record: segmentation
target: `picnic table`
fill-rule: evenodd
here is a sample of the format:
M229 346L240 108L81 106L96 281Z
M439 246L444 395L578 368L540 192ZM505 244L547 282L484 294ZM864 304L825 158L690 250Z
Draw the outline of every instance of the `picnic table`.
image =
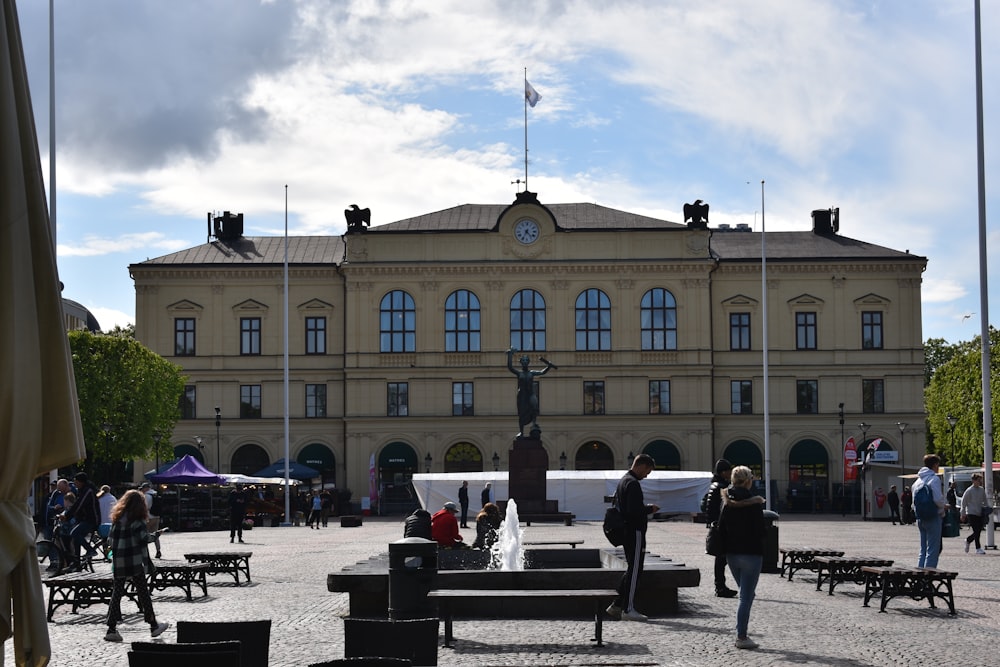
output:
M244 575L248 584L251 580L249 562L252 552L198 552L183 554L186 560L193 563L203 563L209 565L204 571L208 575L223 574L229 574L233 576L237 586L240 585L240 573Z
M817 556L844 556L844 550L797 547L780 548L782 555L782 562L779 576L784 577L787 572L787 580L791 581L795 571L801 569L816 570L816 565L813 559Z
M884 613L888 602L895 597L906 596L914 600L927 599L931 608L935 608L935 598L939 598L947 604L950 615L956 615L952 584L958 573L934 568L898 567L881 567L871 566L862 568L862 572L865 577L865 589L864 606L868 606L869 601L876 595L881 594L880 613Z
M152 575L149 575L149 586L151 590L164 590L170 587L180 587L184 592L188 601L192 601L192 584L199 586L203 592L203 597L207 595L207 583L206 578L210 565L206 563L174 563L166 564L161 561L156 564L156 568Z
M829 589L828 595L833 595L835 586L839 583L849 581L862 585L865 583L865 576L862 571L862 567L887 567L893 564L893 560L875 557L859 556L815 556L813 560L816 564L817 582L816 590L821 590L824 580L828 581Z

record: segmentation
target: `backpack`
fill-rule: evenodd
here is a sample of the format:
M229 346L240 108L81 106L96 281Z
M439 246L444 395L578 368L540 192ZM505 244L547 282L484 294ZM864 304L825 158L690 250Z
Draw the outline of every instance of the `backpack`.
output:
M712 493L712 487L710 486L709 490L704 494L700 502L700 509L701 513L707 513L710 500L710 497Z
M624 543L625 529L625 522L622 514L618 507L618 496L616 492L612 506L606 510L603 526L603 532L610 543L614 546L620 546Z
M918 519L925 521L932 520L938 516L938 507L933 499L933 495L928 485L925 484L919 488L913 497L913 505Z

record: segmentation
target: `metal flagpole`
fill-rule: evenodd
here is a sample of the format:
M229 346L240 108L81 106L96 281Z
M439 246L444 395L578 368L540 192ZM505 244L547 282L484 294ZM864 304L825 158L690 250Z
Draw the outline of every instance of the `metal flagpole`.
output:
M291 527L290 500L291 493L290 478L289 438L289 303L288 252L288 187L286 183L285 188L285 217L284 240L283 284L284 304L283 320L284 332L284 423L285 507L285 520L282 525Z
M527 88L528 84L526 76L526 66L524 69L524 86L525 94L523 95L524 99L524 159L525 181L525 191L528 191L528 130L527 113L528 103Z
M762 280L762 325L763 353L762 357L763 377L764 444L764 472L766 507L769 511L773 509L773 502L771 488L770 425L769 405L768 324L766 261L766 250L765 197L765 180L761 179L761 254Z
M981 325L981 366L984 468L984 484L988 502L992 505L993 497L993 440L992 425L990 360L991 354L988 307L987 240L985 191L984 142L980 0L975 0L975 57L977 120L978 200ZM990 512L986 528L987 548L995 549L993 518L994 513Z

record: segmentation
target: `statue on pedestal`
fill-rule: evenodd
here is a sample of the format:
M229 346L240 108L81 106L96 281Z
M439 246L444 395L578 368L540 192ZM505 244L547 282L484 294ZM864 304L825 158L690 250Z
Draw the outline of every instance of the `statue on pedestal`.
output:
M530 358L527 354L520 356L521 369L516 369L513 364L513 355L516 351L513 347L506 351L508 369L518 377L517 404L519 427L519 437L528 437L525 433L525 425L532 424L529 436L537 439L541 432L537 422L539 411L538 397L535 392L534 382L536 377L543 375L551 369L557 369L557 367L543 357L539 359L547 365L539 370L529 370Z

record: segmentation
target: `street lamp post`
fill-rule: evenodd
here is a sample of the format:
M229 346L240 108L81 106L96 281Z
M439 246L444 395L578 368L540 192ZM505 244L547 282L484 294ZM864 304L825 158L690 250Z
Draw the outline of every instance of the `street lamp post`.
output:
M858 426L862 433L862 439L858 451L860 455L861 465L861 473L859 477L861 484L861 491L860 495L861 505L861 516L862 520L867 520L866 503L866 491L865 487L867 466L867 448L866 435L871 426L865 422L861 422Z
M155 463L155 470L158 475L159 469L159 453L158 449L162 436L162 435L159 431L155 431L152 435L154 441Z
M499 471L500 457L495 451L491 460L492 460L494 471Z
M216 442L217 448L217 474L221 474L221 451L220 438L221 416L221 411L220 407L216 406L215 409Z
M430 473L432 464L432 455L428 452L424 459L425 465L425 469L426 473Z
M564 470L566 469L567 457L566 453L564 451L560 454L559 458L560 466L560 470Z
M204 439L199 435L195 435L194 439L199 450L201 456L204 457L203 451L204 447L202 443Z
M949 413L946 418L950 428L950 448L949 461L953 470L955 463L954 434L955 427L959 419L950 414ZM945 476L945 487L946 485L945 493L947 493L947 467L946 465Z
M900 432L900 449L899 453L901 476L904 472L904 450L905 438L904 440L905 429L907 428L908 424L904 422L897 422L897 426Z

